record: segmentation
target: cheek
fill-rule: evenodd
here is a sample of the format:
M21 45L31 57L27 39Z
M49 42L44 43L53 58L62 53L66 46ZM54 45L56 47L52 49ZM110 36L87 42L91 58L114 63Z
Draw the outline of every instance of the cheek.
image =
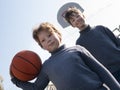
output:
M71 24L74 28L76 25L76 20L72 22L71 23Z
M47 48L46 44L44 43L40 44L42 45L42 48L46 50Z
M73 22L71 23L72 27L75 27L76 26L75 22Z
M72 23L72 27L75 27L74 23L73 25Z
M58 35L59 36L55 39L59 42L57 43L61 43L62 40L60 35Z
M70 21L70 23L73 27L74 26L74 22Z

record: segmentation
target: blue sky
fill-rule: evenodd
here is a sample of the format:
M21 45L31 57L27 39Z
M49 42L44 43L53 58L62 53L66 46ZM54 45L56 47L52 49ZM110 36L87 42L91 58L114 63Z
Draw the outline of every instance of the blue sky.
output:
M12 59L14 55L18 52L22 50L32 50L40 55L41 58L44 63L44 60L48 58L50 54L46 51L42 50L33 39L32 36L32 30L33 26L39 23L48 21L56 25L60 29L63 34L63 44L64 42L69 46L70 46L74 45L75 41L79 34L77 29L71 30L73 29L72 27L68 27L64 29L58 24L57 19L57 10L65 3L69 1L67 0L20 0L0 0L0 47L0 74L3 78L4 79L3 83L4 87L5 90L21 90L11 83L9 73L9 67ZM120 25L120 20L119 15L120 17L119 8L120 8L119 4L119 0L68 0L71 1L78 2L85 10L85 12L87 23L90 23L92 25L104 25L108 27L112 30Z

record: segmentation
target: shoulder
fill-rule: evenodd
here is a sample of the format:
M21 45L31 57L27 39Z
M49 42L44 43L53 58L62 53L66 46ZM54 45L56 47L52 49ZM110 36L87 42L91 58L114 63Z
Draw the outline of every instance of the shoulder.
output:
M80 52L87 51L87 49L83 46L79 45L75 45L75 46L70 47L71 51L76 51Z
M101 25L97 25L92 28L100 29L104 29L108 27Z
M111 30L107 27L102 25L98 25L94 27L93 28L98 31L106 33L104 32L111 32Z
M75 50L83 48L83 46L79 45L75 45L71 47L68 48L70 49L74 49Z

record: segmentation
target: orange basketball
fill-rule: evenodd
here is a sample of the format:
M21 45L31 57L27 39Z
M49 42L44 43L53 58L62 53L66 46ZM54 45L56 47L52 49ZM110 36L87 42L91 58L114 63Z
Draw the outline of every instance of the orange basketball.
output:
M25 81L33 80L33 79L37 77L39 73L42 66L41 58L34 52L32 51L26 50L24 50L19 52L13 57L10 67L10 71L13 75L15 77L20 80Z

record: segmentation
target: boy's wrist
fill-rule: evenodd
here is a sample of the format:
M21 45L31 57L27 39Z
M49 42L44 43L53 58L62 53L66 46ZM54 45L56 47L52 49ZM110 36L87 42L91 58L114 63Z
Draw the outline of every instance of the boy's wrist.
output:
M11 78L12 83L16 85L17 87L17 83L21 81L14 77Z

